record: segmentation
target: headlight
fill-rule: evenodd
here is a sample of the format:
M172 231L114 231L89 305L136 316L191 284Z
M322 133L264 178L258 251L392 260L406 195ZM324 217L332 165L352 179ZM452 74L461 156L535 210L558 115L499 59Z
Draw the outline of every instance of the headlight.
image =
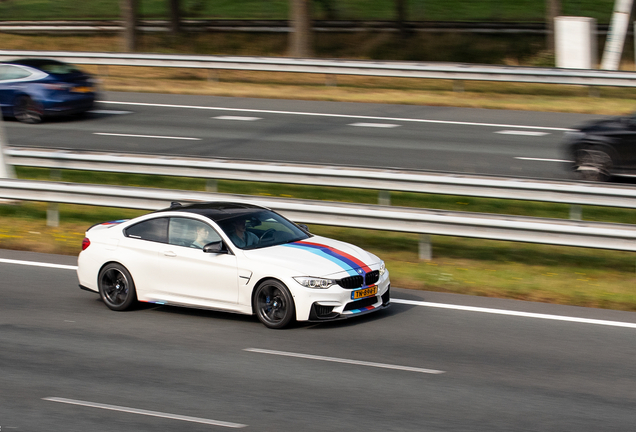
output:
M386 267L384 262L382 261L380 266L379 271L380 276L384 275L384 274L386 271Z
M319 289L324 289L328 288L333 285L336 284L336 280L329 279L309 277L294 277L294 279L301 285L305 287Z

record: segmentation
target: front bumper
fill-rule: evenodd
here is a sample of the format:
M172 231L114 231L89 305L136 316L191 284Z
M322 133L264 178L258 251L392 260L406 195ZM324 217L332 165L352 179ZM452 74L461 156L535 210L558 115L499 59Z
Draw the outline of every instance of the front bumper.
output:
M390 282L384 292L375 296L362 299L349 301L343 305L335 306L327 304L321 304L325 302L314 302L311 306L308 322L320 322L341 320L363 315L384 309L390 306Z

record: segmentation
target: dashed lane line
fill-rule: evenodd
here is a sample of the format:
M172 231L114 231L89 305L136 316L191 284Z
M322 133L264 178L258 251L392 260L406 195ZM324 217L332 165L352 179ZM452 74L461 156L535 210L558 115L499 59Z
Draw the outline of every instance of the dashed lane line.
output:
M315 360L348 364L372 367L406 371L433 374L441 374L445 373L444 371L429 369L405 366L371 362L348 359L329 357L320 356L289 352L252 348L247 348L243 351L281 356L291 357Z
M101 409L121 412L175 420L179 420L194 423L218 426L232 428L243 428L248 425L223 421L187 416L167 413L133 408L99 403L55 397L47 397L42 400L67 404Z
M184 137L165 136L149 135L126 134L120 133L107 133L95 132L94 135L107 136L125 137L140 138L163 139L180 140L193 140L200 141L202 138Z
M533 136L539 137L549 135L551 134L549 132L531 131L508 130L507 130L501 130L503 131L498 131L493 133L505 135L527 136Z

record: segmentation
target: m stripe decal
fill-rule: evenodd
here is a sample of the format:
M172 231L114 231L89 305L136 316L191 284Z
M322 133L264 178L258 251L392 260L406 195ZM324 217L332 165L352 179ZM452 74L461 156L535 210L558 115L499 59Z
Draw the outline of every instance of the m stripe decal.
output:
M290 246L306 250L330 260L341 267L353 276L358 274L356 269L361 268L366 273L371 271L369 267L361 261L354 257L346 253L331 247L325 245L308 242L301 241L293 243L287 245Z

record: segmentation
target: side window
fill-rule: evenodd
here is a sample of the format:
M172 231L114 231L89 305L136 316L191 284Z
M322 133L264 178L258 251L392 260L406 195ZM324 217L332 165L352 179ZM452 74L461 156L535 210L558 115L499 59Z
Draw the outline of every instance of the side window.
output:
M22 68L16 66L10 65L0 65L0 80L11 80L29 77L31 74L30 72Z
M168 239L168 218L156 218L141 222L129 227L125 231L125 235L128 237L141 239L151 241L166 243Z
M174 217L170 219L168 235L168 242L173 245L202 249L204 245L212 242L221 241L221 238L213 228L204 222L198 220L187 218Z

